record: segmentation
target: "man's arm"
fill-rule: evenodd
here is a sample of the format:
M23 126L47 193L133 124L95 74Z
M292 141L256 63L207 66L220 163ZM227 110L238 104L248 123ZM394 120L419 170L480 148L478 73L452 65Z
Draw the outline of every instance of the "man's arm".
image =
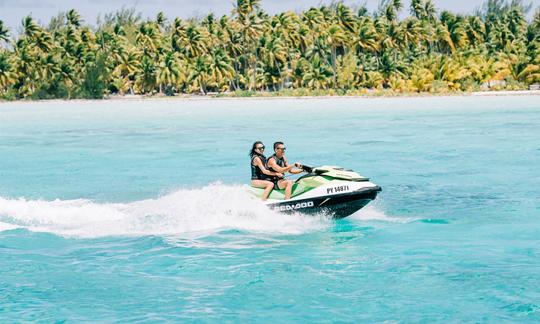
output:
M298 162L294 164L295 165L290 166L290 168L289 172L292 174L298 174L303 172L304 171L300 168L294 168L296 164L300 164ZM285 158L285 162L288 167L288 163L286 159Z
M294 169L295 165L289 165L287 160L284 156L284 160L286 168L288 168L288 172L292 174L298 174L304 172L302 171L304 170L295 168Z
M276 162L274 158L270 158L268 161L269 166L274 170L281 173L285 173L292 169L294 167L292 166L280 167Z
M303 172L303 170L301 169L294 168L289 171L291 174L298 174Z

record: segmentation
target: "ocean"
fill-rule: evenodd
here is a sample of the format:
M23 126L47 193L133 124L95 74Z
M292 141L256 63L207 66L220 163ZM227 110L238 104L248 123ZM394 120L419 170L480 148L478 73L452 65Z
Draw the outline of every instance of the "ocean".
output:
M60 101L0 103L0 322L15 322L279 322L540 322L540 96L450 97L393 98L265 99ZM271 211L245 192L250 176L248 152L255 140L263 140L269 157L273 141L285 141L288 159L310 165L335 165L353 169L384 188L376 200L354 215L337 221L325 215L281 214Z

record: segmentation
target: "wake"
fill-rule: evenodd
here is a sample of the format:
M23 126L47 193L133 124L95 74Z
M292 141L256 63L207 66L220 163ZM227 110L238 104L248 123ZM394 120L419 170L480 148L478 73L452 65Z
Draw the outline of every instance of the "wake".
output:
M158 198L125 203L98 203L86 199L46 201L44 200L8 199L0 197L0 231L23 228L36 232L47 232L63 236L89 238L109 236L134 236L157 235L204 236L224 230L235 230L275 234L300 234L325 228L330 225L330 220L325 216L315 217L298 214L286 215L272 211L244 190L242 186L230 186L219 184L212 184L202 188L190 190L179 190Z
M94 238L110 236L170 236L191 238L208 236L221 231L234 230L275 235L302 234L322 230L331 227L333 222L328 215L283 214L271 210L249 194L243 186L234 186L217 183L198 189L182 189L157 198L125 203L100 203L85 199L47 201L43 200L11 199L0 197L0 232L20 228L35 232L44 232L67 237ZM368 206L346 219L361 221L379 220L389 222L409 222L409 219L390 217L372 206Z

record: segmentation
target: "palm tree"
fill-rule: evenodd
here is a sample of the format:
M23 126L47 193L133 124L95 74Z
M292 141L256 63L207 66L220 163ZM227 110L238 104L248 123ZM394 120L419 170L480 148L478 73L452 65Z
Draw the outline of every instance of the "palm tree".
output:
M39 63L39 67L42 69L39 71L40 79L43 81L50 80L54 79L61 70L59 64L56 60L55 56L51 54L46 55L48 56L42 56Z
M338 48L343 48L347 39L346 35L341 28L337 25L333 25L328 28L326 35L326 42L330 45L331 51L331 64L333 75L333 84L334 88L337 87L337 68L336 64L337 58L337 52Z
M450 53L454 53L456 49L452 38L447 26L443 24L438 23L435 28L434 36L435 36L434 42L437 44L438 52L444 53L446 54Z
M41 29L34 21L31 16L28 16L23 19L22 23L24 31L24 35L29 38L33 38L37 36L40 33Z
M341 27L349 32L353 33L355 31L356 27L356 19L352 11L349 7L344 5L344 4L340 2L336 4L335 13L336 19Z
M202 30L198 27L190 23L186 30L186 41L184 49L185 53L188 57L194 58L202 55L207 52L207 48L206 39L202 33Z
M342 89L354 89L358 82L358 76L360 71L361 74L361 69L359 69L357 57L355 53L351 51L342 57L339 62L338 67L338 73L337 86Z
M434 4L432 0L412 0L410 6L410 13L419 20L433 22L436 20L436 10Z
M485 38L485 25L479 16L470 16L467 20L465 27L465 32L467 36L468 41L471 45L476 46L484 42Z
M412 73L409 83L412 91L421 92L430 91L432 87L432 83L434 80L434 75L429 69L425 68L415 68Z
M275 84L279 82L282 83L282 68L287 60L288 53L284 45L282 40L277 34L272 35L270 40L266 40L263 36L262 42L264 43L264 47L261 48L261 56L263 60L265 65L269 68L268 71L272 71L272 88L276 89L275 88Z
M75 9L72 9L67 12L66 17L68 24L76 28L79 28L81 25L83 20L82 19L80 15Z
M154 58L157 54L160 47L160 36L158 33L157 29L154 24L147 22L143 22L140 26L138 31L136 35L136 42L139 47L143 49L143 53L148 56Z
M382 54L378 59L378 66L377 71L383 75L386 81L391 75L403 75L406 68L403 61L399 56L398 52L395 50L385 50Z
M237 0L235 10L240 17L244 18L253 14L257 12L256 11L260 9L260 0Z
M120 51L118 51L114 58L115 63L115 67L113 70L113 75L117 77L120 81L121 79L123 87L127 88L132 95L134 93L133 86L133 82L136 76L140 71L139 58L138 53L132 50L124 50L123 47L120 47Z
M319 58L314 58L309 66L308 71L304 74L303 81L306 86L312 89L327 89L330 82L329 78L333 75L331 69L322 62Z
M520 1L493 0L475 14L466 15L443 11L438 15L433 0L411 0L410 17L401 17L402 0L382 0L378 11L372 14L363 6L355 12L341 1L312 8L302 13L286 12L270 15L261 10L261 0L236 0L232 15L217 17L211 14L198 19L174 19L170 24L162 11L154 19L143 21L134 9L123 9L107 15L94 27L85 25L82 16L74 9L53 18L45 29L30 16L23 18L21 34L10 40L9 31L0 20L0 44L8 45L0 48L1 93L24 98L44 89L59 87L67 88L70 94L81 95L83 87L98 96L104 92L103 82L110 92L151 94L155 92L201 92L245 89L274 91L286 87L318 89L338 88L352 90L364 87L377 89L385 87L398 91L443 91L466 90L489 81L507 79L510 87L523 87L539 80L540 58L540 9L527 21L527 7ZM88 82L88 76L100 84L96 87Z
M157 82L157 68L154 63L152 58L147 55L142 56L140 73L137 75L136 84L139 90L143 93L151 93L155 90Z
M372 89L381 89L383 86L385 82L383 75L380 72L376 71L368 71L362 75L362 79L361 82L362 86Z
M430 70L434 76L434 79L444 82L449 89L456 90L460 89L461 84L460 83L461 80L471 75L471 72L468 70L456 60L451 57L440 56L432 60Z
M502 72L506 74L516 81L523 82L534 82L540 80L540 65L533 64L529 63L529 60L526 56L518 54L514 54L503 54L501 57L502 61L506 64L505 68Z
M211 59L209 68L209 72L211 76L211 81L217 89L220 92L226 84L231 83L226 80L231 80L235 72L232 66L230 57L226 53L224 49L219 48L213 50L211 55Z
M161 10L157 15L156 17L156 21L155 22L158 27L159 29L160 27L160 31L165 29L167 21L167 19L165 15Z
M403 6L401 0L383 0L380 4L379 8L379 12L381 16L383 16L387 20L392 22L393 21L397 20L397 17L399 12L402 8Z
M353 40L356 46L357 52L375 52L379 50L379 45L377 31L375 27L373 22L370 17L362 17L359 22L357 27L356 36Z
M198 87L202 95L205 95L207 91L208 77L209 72L210 72L208 63L209 59L207 55L203 55L196 58L194 63L190 70L191 72L188 79L191 81L194 87Z
M9 30L5 25L4 27L4 23L1 19L0 22L0 43L3 41L7 43L8 41L9 43Z
M258 58L256 54L257 41L261 35L263 30L263 26L261 21L259 17L253 14L247 15L241 14L239 22L241 27L242 41L245 45L245 51L243 55L248 63L249 67L252 71L249 88L250 90L256 87L255 85L257 77L256 73L257 69L257 64ZM250 2L255 0L238 0L238 2ZM245 10L242 12L252 12L249 10Z
M6 52L0 52L0 95L8 88L15 83L16 77L13 64L10 62L10 58Z
M443 11L441 14L441 22L443 26L447 29L449 36L452 41L453 47L457 49L465 46L468 44L468 40L467 35L465 29L465 18L460 15L455 15L447 11Z
M420 23L417 19L413 18L409 18L401 22L401 25L399 29L400 33L400 38L399 36L401 48L406 50L415 45L419 43L422 39L422 28Z
M169 52L164 56L159 64L158 68L157 77L157 81L159 89L159 93L163 93L163 88L171 88L180 78L181 73L178 65L178 61L177 54L173 52Z

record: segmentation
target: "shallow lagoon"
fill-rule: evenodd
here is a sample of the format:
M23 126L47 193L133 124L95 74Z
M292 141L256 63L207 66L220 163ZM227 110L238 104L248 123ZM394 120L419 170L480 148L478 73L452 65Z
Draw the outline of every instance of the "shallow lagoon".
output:
M170 100L78 102L0 103L0 318L15 320L155 321L159 320L330 321L527 321L540 320L540 153L540 96L512 97L448 97L372 99ZM240 188L249 178L248 153L252 141L262 139L269 148L274 140L286 141L288 158L310 164L335 164L355 169L384 188L374 204L345 220L333 221L324 217L286 216L272 213L247 197Z

